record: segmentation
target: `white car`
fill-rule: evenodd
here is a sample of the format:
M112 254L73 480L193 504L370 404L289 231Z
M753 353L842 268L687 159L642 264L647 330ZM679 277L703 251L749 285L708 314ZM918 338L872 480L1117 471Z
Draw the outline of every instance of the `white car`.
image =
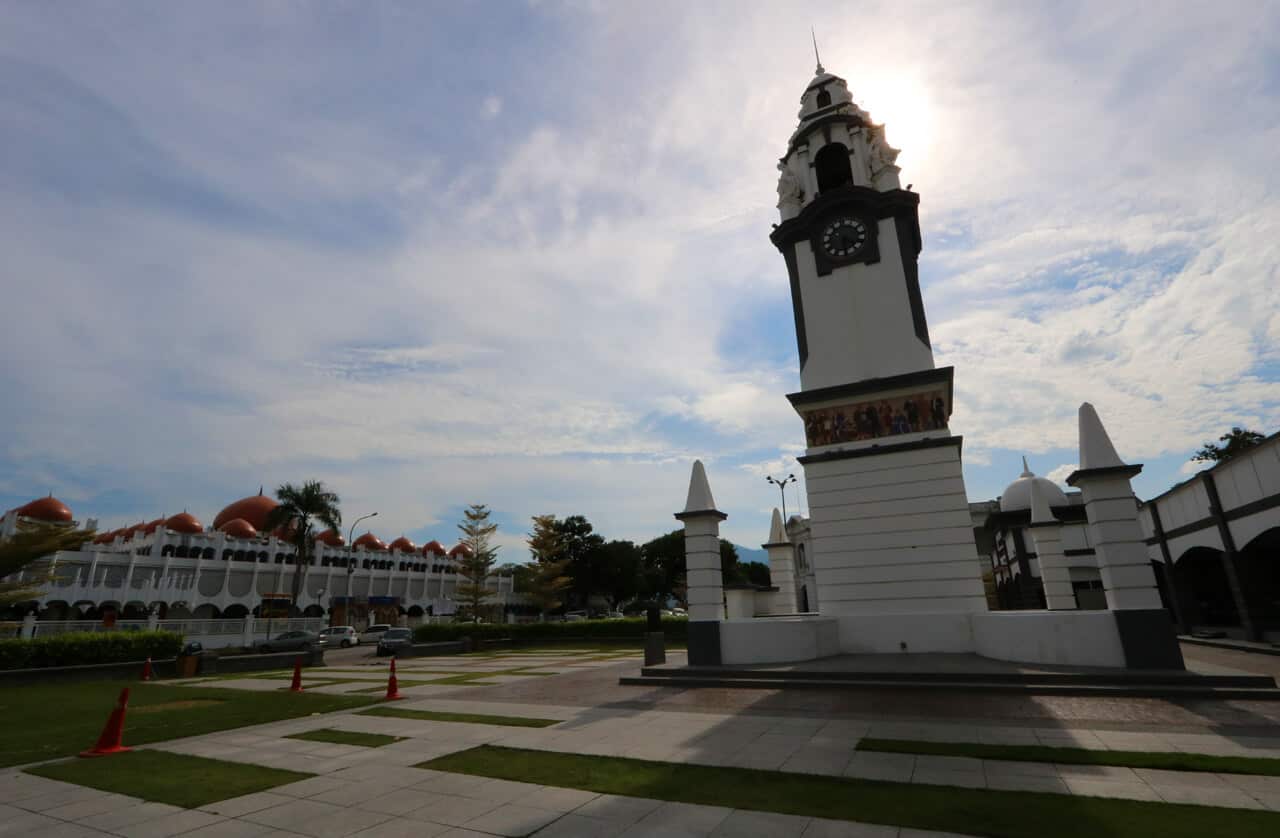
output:
M367 629L359 634L359 642L377 643L385 632L393 627L389 624L374 624L367 627Z
M320 631L321 644L329 648L339 647L346 648L360 644L360 637L352 626L331 626Z

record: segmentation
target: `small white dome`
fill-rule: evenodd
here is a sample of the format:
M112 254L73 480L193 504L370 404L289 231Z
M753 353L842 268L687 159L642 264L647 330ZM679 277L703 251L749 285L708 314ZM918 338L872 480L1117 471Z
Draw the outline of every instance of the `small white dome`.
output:
M1032 483L1036 484L1040 494L1051 507L1068 505L1068 501L1064 492L1056 483L1045 478L1034 475L1030 470L1025 457L1023 459L1024 471L1017 480L1007 486L999 500L1001 512L1032 510Z

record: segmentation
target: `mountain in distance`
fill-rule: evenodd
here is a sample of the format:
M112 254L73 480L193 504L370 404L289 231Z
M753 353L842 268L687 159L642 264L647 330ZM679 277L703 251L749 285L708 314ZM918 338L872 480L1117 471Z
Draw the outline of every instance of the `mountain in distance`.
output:
M734 544L741 563L757 562L763 564L768 565L768 561L767 552L762 549L751 549L739 544Z

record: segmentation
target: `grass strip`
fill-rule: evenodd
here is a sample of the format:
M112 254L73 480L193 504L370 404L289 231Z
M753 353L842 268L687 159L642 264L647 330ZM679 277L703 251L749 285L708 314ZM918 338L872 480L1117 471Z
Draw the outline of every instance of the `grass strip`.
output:
M561 720L479 714L443 712L420 710L410 710L387 707L375 707L360 712L356 715L403 718L421 720L538 728L547 727L560 723Z
M328 728L324 728L290 735L283 738L367 747L380 747L404 740L408 738L381 734L358 732Z
M1192 838L1228 834L1236 838L1271 838L1280 833L1280 813L1032 792L1018 792L897 783L762 770L694 765L492 746L486 745L424 762L415 767L605 793L796 815L840 819L1002 838L1077 838L1086 835Z
M1151 752L1103 750L1035 745L1008 745L866 738L859 742L857 749L863 751L910 754L972 757L981 759L1145 768L1181 771L1280 776L1280 759L1208 755L1174 752Z
M250 764L225 761L155 750L138 750L100 759L77 759L27 768L26 773L185 808L193 808L299 781L315 775Z
M5 686L0 692L0 719L6 720L0 742L0 767L75 755L95 742L123 687L132 687L123 740L125 745L140 745L321 713L369 706L376 700L372 697L309 693L295 694L284 691L263 691L132 682L106 681L69 684L41 684Z

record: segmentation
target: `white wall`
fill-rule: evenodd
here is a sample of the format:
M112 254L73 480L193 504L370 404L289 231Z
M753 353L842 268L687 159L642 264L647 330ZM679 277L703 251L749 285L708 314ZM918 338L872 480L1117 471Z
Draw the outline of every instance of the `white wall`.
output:
M884 654L917 653L971 653L975 649L969 614L959 613L914 613L910 614L842 615L837 618L839 625L839 644L842 653L851 654L879 653Z
M1086 666L1124 667L1125 660L1115 619L1111 611L1005 611L971 616L971 621L976 653L999 660L1035 663Z
M835 620L820 618L790 618L781 617L743 620L730 620L720 623L721 658L724 664L778 663L809 660L841 653L838 628Z

